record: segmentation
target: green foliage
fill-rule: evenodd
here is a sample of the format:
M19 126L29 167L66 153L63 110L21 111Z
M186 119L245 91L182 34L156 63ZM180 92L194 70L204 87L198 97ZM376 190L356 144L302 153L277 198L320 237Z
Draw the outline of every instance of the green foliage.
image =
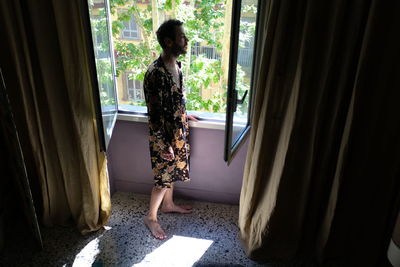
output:
M213 59L208 59L201 55L199 56L193 56L190 65L190 71L191 71L186 80L186 87L189 93L187 95L187 110L204 110L216 112L224 112L225 108L223 104L225 100L221 94L217 93L213 94L212 99L205 100L201 97L201 93L211 89L210 87L218 83L222 75L222 71L221 62Z
M113 73L110 55L110 48L109 44L107 22L105 14L105 8L95 10L98 14L94 17L92 12L91 15L91 23L93 40L95 55L96 55L95 60L98 79L99 92L100 96L100 101L102 106L108 106L116 104L115 99L114 88L114 84L112 74Z
M100 90L100 101L102 106L104 106L115 105L114 88L114 86L112 76L112 68L110 60L106 58L107 59L96 59L96 66L98 78L98 83Z
M151 5L148 5L146 9L143 10L138 7L136 1L120 0L110 0L111 13L118 18L112 22L112 31L114 43L114 48L116 52L116 72L118 77L123 72L130 72L134 74L134 79L139 80L143 80L144 75L148 65L154 60L155 56L153 56L161 51L161 50L152 32L152 27L153 21L151 15ZM130 21L133 17L139 26L141 31L146 38L145 42L135 43L126 42L120 39L121 32L124 28L124 22Z
M239 35L239 47L243 48L248 46L248 42L250 42L255 32L255 24L256 23L252 22L241 21Z
M110 0L111 12L117 19L112 22L112 32L114 39L114 46L116 57L116 70L118 75L124 72L132 73L132 78L142 81L148 66L162 51L156 39L153 29L152 7L151 3L144 9L139 8L136 0ZM186 33L192 46L196 43L215 48L218 55L222 56L222 43L226 0L193 0L194 6L190 6L189 1L177 0L158 0L158 12L167 11L170 15L183 21ZM204 55L180 57L185 71L185 84L187 91L186 101L188 110L197 110L217 112L225 112L226 106L226 85L221 85L220 81L224 75L220 60L206 58ZM129 21L133 16L144 38L138 43L125 42L119 38L125 22ZM240 45L242 48L249 39L249 33L254 25L250 23L240 29ZM237 78L237 88L241 95L248 87L244 82L245 74L238 65ZM202 93L216 86L223 86L224 93L216 93L206 100L202 98ZM252 12L252 7L248 6L246 12ZM135 105L144 105L144 103L130 102Z
M142 43L137 44L129 43L121 41L116 40L114 43L114 47L117 53L116 68L117 75L128 70L136 75L133 79L144 80L139 78L144 76L144 74L147 67L151 62L151 58L148 56L152 52L149 47Z
M146 106L146 102L144 101L132 101L128 103L130 104L128 105L142 106Z

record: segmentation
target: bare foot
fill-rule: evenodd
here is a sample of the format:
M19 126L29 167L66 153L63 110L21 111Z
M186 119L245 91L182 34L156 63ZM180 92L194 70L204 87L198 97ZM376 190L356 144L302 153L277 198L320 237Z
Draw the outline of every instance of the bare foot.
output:
M155 220L150 220L146 215L143 219L145 224L155 238L159 239L163 239L167 238L167 236L164 231L161 227L159 223Z
M163 205L160 211L164 213L178 213L185 214L192 213L192 207L188 205L181 205L181 206L173 204L174 205Z

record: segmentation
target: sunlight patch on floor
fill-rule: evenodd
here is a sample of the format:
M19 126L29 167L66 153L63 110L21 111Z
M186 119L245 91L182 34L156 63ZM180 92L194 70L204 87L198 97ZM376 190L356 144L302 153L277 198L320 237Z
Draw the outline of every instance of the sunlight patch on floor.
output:
M202 256L211 245L213 242L212 240L200 239L174 235L174 236L152 252L146 255L142 262L141 262L132 266L166 266L191 266L202 257Z
M73 265L73 267L84 266L91 266L94 262L97 256L100 252L99 245L99 238L95 238L86 245L76 256Z
M76 255L72 266L75 267L88 266L92 266L92 265L95 261L98 255L101 252L99 246L100 239L104 234L104 233L112 228L108 226L104 226L105 232L91 241Z

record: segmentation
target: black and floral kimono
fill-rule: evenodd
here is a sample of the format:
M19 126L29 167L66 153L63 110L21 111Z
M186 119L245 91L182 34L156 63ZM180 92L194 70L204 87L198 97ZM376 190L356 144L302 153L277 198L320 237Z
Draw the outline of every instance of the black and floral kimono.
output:
M178 62L179 68L179 76L181 88L174 82L172 74L168 71L160 57L150 65L145 75L144 82L144 92L147 105L149 121L149 128L150 134L149 138L152 169L155 181L155 186L170 188L172 183L176 181L189 181L189 150L188 137L189 133L188 122L185 105L185 100L183 92L182 73L180 69L180 62ZM160 155L161 151L165 151L171 145L175 154L175 159L170 161L163 159Z

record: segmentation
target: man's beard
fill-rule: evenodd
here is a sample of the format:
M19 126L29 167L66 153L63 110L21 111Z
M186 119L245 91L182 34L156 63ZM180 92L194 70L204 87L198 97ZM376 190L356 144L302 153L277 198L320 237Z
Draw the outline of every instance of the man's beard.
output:
M178 56L183 55L181 54L186 54L187 52L184 47L180 47L179 45L175 45L173 48L172 53L173 55Z

